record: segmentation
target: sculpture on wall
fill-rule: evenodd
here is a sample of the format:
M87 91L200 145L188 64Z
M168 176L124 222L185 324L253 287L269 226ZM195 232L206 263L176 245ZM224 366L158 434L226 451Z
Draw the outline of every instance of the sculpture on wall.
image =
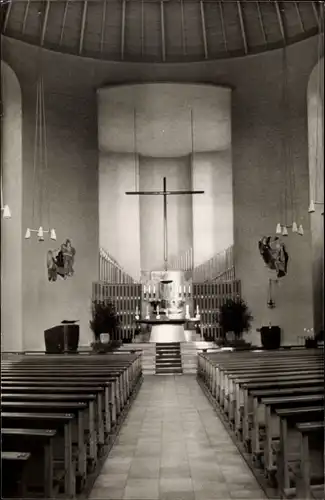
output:
M72 277L74 273L73 265L76 252L74 247L72 245L70 239L66 239L65 243L62 243L59 249L53 250L49 250L47 256L48 280L53 282L57 280L57 276L59 276L63 279L66 279L68 277Z
M277 274L277 278L286 277L288 264L289 257L285 247L284 243L280 241L278 237L264 236L259 241L258 245L260 253L267 267L272 270L275 270Z

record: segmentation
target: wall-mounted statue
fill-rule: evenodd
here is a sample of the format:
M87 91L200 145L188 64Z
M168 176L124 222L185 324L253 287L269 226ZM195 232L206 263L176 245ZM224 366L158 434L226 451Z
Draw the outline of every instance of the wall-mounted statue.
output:
M70 239L66 239L65 243L62 243L59 249L53 250L49 250L47 256L48 281L56 281L58 275L63 279L73 276L74 272L73 268L76 251L72 245Z
M284 243L280 241L278 237L264 236L259 240L258 247L263 260L269 269L276 271L278 279L287 275L287 271L289 257L285 247Z

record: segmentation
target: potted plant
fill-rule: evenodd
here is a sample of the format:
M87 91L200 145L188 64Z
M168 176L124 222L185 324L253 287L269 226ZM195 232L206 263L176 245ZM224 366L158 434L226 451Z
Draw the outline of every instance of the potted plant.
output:
M221 307L219 318L219 324L222 330L226 344L241 348L245 347L246 348L251 346L242 339L243 332L250 330L251 322L253 318L245 301L240 298L236 299L227 299L225 303ZM227 335L231 334L235 338L230 342L227 341Z
M115 349L121 345L121 343L117 337L119 322L114 303L111 300L107 299L104 301L93 301L92 306L92 319L90 322L90 326L94 334L95 342L91 345L96 352L107 352ZM102 342L103 334L108 334L106 342Z

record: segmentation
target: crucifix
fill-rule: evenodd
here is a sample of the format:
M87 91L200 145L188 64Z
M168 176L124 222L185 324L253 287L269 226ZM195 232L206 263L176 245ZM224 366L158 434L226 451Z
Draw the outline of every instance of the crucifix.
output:
M167 187L166 176L163 179L163 191L147 191L127 192L124 194L129 195L159 195L163 196L163 210L164 230L163 228L164 234L164 271L168 271L168 245L167 222L167 196L172 195L185 195L202 194L205 192L200 190L190 191L183 190L167 191Z

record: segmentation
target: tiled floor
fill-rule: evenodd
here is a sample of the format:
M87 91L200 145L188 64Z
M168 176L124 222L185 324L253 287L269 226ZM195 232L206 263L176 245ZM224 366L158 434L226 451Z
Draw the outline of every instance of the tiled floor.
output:
M250 470L240 455L225 429L215 414L193 375L181 376L147 376L124 424L120 434L92 490L90 499L169 500L261 499L265 497Z

